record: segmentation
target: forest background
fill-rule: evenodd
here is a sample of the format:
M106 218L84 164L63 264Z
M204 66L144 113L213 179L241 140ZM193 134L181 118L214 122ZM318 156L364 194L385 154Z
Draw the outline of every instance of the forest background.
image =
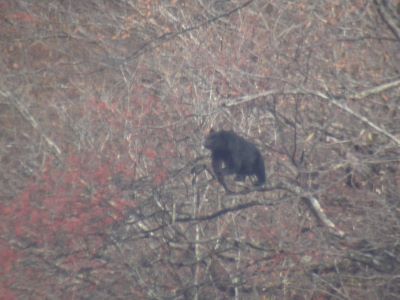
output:
M7 299L400 299L400 5L399 1L369 0L299 1L252 0L136 1L0 0L0 241L0 296ZM210 169L209 153L201 146L210 127L235 131L257 144L265 160L268 177L264 191L252 191L250 180L240 185L228 177L228 185L237 192L229 196L215 180Z

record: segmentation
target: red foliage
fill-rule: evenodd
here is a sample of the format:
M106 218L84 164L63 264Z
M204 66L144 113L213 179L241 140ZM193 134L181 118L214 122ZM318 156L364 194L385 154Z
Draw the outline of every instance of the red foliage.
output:
M157 174L155 175L154 179L154 183L157 185L161 185L167 178L167 174L166 170L159 170Z
M0 241L0 291L1 299L8 300L18 299L9 287L13 285L13 279L9 275L12 270L14 265L22 255L16 251L16 250L2 241ZM0 232L2 231L0 228Z
M4 11L5 10L9 8L10 8L10 4L4 2L0 2L0 10Z
M11 271L15 262L17 261L19 256L17 252L9 246L8 245L0 244L0 275L5 275Z
M147 149L145 150L144 151L144 155L148 158L152 160L155 160L157 156L157 152L153 149Z
M124 212L129 208L133 208L136 207L136 203L134 201L130 201L125 199L119 198L121 199L114 199L114 200L110 202L111 206L114 208L116 213L118 213L118 215L122 217Z
M28 185L24 191L9 204L0 204L0 210L2 221L0 227L0 234L10 240L19 239L32 242L37 247L56 247L61 239L64 246L71 248L66 249L66 264L74 270L83 266L96 267L99 263L93 263L93 255L106 243L101 234L111 225L124 218L127 208L135 207L136 203L130 200L123 199L120 194L113 189L109 183L112 172L112 164L107 162L93 169L91 165L92 161L89 157L71 155L67 160L67 167L59 168L51 160L46 163L45 170L40 178ZM0 245L0 275L11 272L21 255L8 244ZM12 294L7 292L0 284L0 293L12 299ZM90 251L86 248L82 250L82 245L86 245L90 240ZM97 238L93 239L94 234Z
M119 174L127 178L135 178L136 174L135 172L135 168L127 167L129 166L125 163L121 161L120 162L116 162L114 168L114 172L115 174Z
M94 180L101 186L105 185L108 182L111 175L110 165L103 165L101 167L100 165L94 173Z
M7 287L5 283L3 287L1 283L0 286L0 294L2 298L0 299L5 300L12 300L17 299L17 298L13 292L8 288Z
M21 22L26 23L33 23L37 22L37 18L31 14L30 13L22 12L18 12L11 14L7 15L7 19L8 18L12 20Z

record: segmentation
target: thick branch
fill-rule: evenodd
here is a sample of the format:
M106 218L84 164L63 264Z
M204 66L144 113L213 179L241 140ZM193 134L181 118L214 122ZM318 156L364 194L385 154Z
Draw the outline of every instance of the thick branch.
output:
M228 213L237 211L245 209L256 206L264 206L268 205L267 203L256 201L252 201L250 202L244 203L231 207L227 207L225 208L208 215L199 216L195 217L184 217L178 218L177 217L176 222L183 222L183 223L187 222L202 221L206 221L214 219L222 216ZM268 204L271 205L273 204Z
M341 237L344 237L345 233L341 230L337 228L335 224L328 218L321 206L319 202L315 197L311 196L304 198L307 200L313 211L321 222L330 229L336 234Z
M349 108L345 102L349 99L355 99L359 100L371 95L377 94L386 90L400 86L400 79L387 83L353 94L346 98L342 97L334 97L318 91L301 88L283 91L281 90L271 90L252 95L248 95L240 97L234 99L230 99L223 103L223 106L228 107L239 105L249 102L261 97L276 95L297 95L301 94L306 95L314 95L334 105L350 114L377 131L390 139L400 146L400 139L393 135L383 128L380 127L365 117Z
M390 139L400 146L400 139L390 133L383 128L380 127L365 117L349 108L345 102L347 100L346 98L342 98L336 99L318 91L306 91L306 93L315 95L322 99L326 100L330 103L334 104L334 105L350 114L369 126ZM360 95L365 95L369 93L365 90L364 92L358 93ZM370 91L373 89L368 90Z
M313 212L320 221L324 226L328 227L332 233L340 237L344 237L345 233L336 226L328 217L325 213L319 202L317 198L308 192L305 192L301 187L292 185L287 183L281 183L282 189L289 191L297 195L302 199L306 200Z
M368 89L365 90L358 93L355 93L348 96L348 98L353 99L359 100L369 96L374 95L389 89L400 86L400 79L393 81L388 83L382 84L372 88Z

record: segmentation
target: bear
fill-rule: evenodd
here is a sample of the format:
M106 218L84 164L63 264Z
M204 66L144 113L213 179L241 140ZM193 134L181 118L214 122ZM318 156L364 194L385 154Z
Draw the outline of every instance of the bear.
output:
M221 130L217 131L211 129L204 142L204 147L211 151L212 167L217 179L224 188L229 191L224 180L224 175L236 174L235 180L240 181L244 181L247 176L255 175L257 178L256 186L260 186L266 184L266 175L264 161L260 152L254 144L232 131Z

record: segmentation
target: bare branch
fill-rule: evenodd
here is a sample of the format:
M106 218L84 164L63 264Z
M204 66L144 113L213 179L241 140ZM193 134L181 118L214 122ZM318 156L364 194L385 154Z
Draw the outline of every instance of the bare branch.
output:
M9 101L18 111L31 125L34 129L38 130L48 145L50 149L52 149L57 158L60 158L61 153L62 153L59 147L41 130L39 125L38 123L26 107L20 102L16 96L11 94L11 93L1 90L0 91L0 95L8 99Z
M387 1L381 0L374 0L375 4L382 19L387 25L391 32L395 35L398 40L400 40L400 28L398 24L396 23L398 22L397 18L391 11L388 5Z
M239 11L245 7L251 4L254 0L249 0L229 11L206 20L195 25L175 32L169 32L162 35L145 43L142 47L127 57L126 62L136 57L157 47L161 44L170 40L178 36L198 29L208 25L218 20L229 16Z
M321 206L319 202L315 197L311 196L310 197L306 197L307 200L314 212L322 223L333 231L333 232L341 237L344 237L345 233L341 230L337 228L335 224L328 218Z
M301 187L292 185L287 183L281 183L282 189L289 191L296 194L301 198L307 201L316 217L320 220L322 224L330 229L332 233L340 237L344 237L345 233L341 230L337 228L337 227L328 217L325 213L318 200L316 197L308 192L304 191Z
M374 95L389 89L400 86L400 79L387 83L368 89L365 90L361 92L352 94L353 95L349 95L348 98L353 99L359 100L369 96Z
M278 90L271 90L252 95L248 95L229 100L222 105L228 107L234 106L246 103L254 100L258 98L263 97L275 95L296 95L300 94L307 95L312 95L316 96L333 104L337 107L345 111L377 131L378 132L384 135L393 141L398 145L400 145L400 139L390 133L386 130L380 127L365 117L349 108L345 102L349 99L342 97L333 97L319 91L311 90L303 88L287 90L286 91ZM400 79L392 82L380 85L376 87L365 90L348 97L350 99L361 99L368 96L376 94L395 87L400 86Z
M336 99L318 91L307 91L306 93L315 95L322 99L326 100L334 105L350 114L377 131L387 137L393 141L398 145L400 145L400 140L396 137L384 129L380 127L365 117L349 108L345 102L347 100L346 98L342 98ZM364 95L368 93L367 91L365 91L357 94L361 95ZM371 91L372 89L368 90Z

